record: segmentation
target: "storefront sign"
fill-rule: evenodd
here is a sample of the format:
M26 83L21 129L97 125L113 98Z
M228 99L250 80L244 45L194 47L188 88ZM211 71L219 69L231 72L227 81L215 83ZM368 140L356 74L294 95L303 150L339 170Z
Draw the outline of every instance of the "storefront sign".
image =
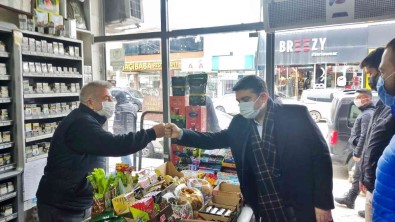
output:
M160 62L137 62L133 63L127 63L123 66L123 70L124 72L143 71L161 71L162 69L162 63ZM178 61L171 61L170 64L170 69L173 70L180 69L181 67L181 61L177 60Z
M276 34L275 53L275 63L278 65L300 65L322 63L359 63L367 55L368 33L368 29L365 27L356 27L358 28L340 29L331 29L309 30L284 32Z

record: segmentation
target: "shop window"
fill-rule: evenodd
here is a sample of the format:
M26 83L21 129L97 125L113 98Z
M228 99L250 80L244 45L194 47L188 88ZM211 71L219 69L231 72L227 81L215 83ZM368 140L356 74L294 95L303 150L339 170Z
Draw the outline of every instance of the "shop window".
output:
M352 104L349 110L348 121L348 125L351 129L352 128L358 116L361 112L361 111L358 107L353 104Z

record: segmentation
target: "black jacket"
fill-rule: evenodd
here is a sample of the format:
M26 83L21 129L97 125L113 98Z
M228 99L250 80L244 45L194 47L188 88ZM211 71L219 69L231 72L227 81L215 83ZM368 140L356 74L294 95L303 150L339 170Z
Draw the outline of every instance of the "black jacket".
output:
M358 157L360 157L363 151L363 149L370 121L374 112L375 108L373 104L367 104L369 105L360 108L361 112L356 119L352 129L350 137L348 143L352 145L353 149L353 156Z
M275 141L278 152L281 172L280 181L280 192L286 204L292 206L295 210L298 221L305 222L315 222L315 216L314 207L325 209L334 209L332 190L332 168L331 161L327 145L320 131L315 123L310 116L306 107L295 105L282 105L274 102ZM217 133L202 133L184 129L182 139L177 144L206 149L213 149L221 147L231 147L237 170L242 192L247 202L253 209L256 214L260 212L252 197L256 195L258 189L264 185L254 182L243 176L245 161L242 157L242 151L249 148L247 144L251 133L250 121L240 115L236 115L233 119L228 129ZM255 165L254 171L259 170Z
M395 133L395 118L392 116L390 107L385 106L380 100L374 113L368 129L367 136L361 161L361 176L360 180L369 192L373 192L376 178L376 170L378 161L387 145L388 145L392 137Z
M156 135L154 129L145 130L135 133L131 133L123 135L114 135L104 130L101 126L106 122L106 118L99 115L85 105L81 104L79 108L73 111L66 117L65 117L56 130L52 139L44 174L41 179L37 193L37 202L53 206L61 209L76 210L82 210L91 207L93 198L93 190L86 177L94 168L98 167L104 156L122 156L137 152L145 147L151 141L156 139Z

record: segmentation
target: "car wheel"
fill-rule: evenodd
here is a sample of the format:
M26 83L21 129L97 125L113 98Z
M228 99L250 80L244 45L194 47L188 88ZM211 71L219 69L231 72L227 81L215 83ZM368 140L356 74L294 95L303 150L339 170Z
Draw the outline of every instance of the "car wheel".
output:
M217 106L216 109L221 111L225 113L226 113L225 108L222 106Z
M321 119L321 114L317 111L310 111L310 113L312 117L315 122L319 122Z

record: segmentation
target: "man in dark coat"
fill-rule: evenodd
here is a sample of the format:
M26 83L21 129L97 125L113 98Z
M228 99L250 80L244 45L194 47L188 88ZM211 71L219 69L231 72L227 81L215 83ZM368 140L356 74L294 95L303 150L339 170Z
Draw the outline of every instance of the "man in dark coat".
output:
M136 133L131 132L127 134L115 135L103 129L103 124L114 114L115 106L110 92L111 84L104 81L95 81L89 83L82 88L80 95L80 106L65 117L57 128L52 139L48 155L47 163L37 191L37 203L39 219L42 222L49 222L53 221L66 222L80 222L90 217L93 198L93 189L87 178L88 174L92 172L94 168L100 167L100 164L105 156L122 156L134 153L142 149L151 141L164 136L164 124L159 124L154 126L150 129L140 131Z
M331 211L334 207L332 192L332 165L327 145L321 133L309 113L306 107L297 105L284 105L274 102L268 95L265 82L258 76L248 76L241 79L233 88L236 93L236 100L239 101L240 113L234 117L228 129L215 133L202 133L184 129L179 129L175 124L166 124L165 136L176 139L178 144L193 147L199 147L205 149L212 149L224 147L231 147L235 162L242 192L246 202L253 210L257 221L324 222L332 221Z

